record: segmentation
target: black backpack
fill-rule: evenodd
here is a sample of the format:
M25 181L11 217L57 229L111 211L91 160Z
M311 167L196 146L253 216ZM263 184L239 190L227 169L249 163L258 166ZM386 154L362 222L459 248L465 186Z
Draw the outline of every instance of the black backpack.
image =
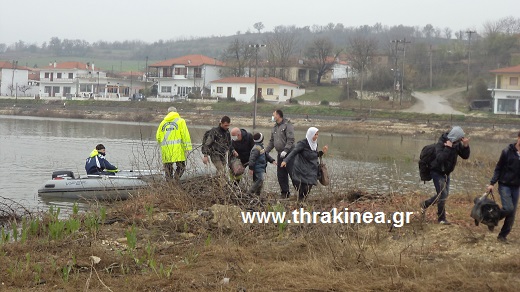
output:
M422 150L421 151L418 164L419 166L419 172L421 181L425 181L423 182L429 181L432 179L430 171L431 169L431 164L434 159L435 159L436 155L436 143L424 146Z

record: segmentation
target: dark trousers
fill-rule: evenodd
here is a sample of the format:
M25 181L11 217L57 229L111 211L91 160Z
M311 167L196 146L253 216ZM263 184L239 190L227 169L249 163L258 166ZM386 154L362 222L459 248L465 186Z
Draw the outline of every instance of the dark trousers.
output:
M260 196L261 192L263 188L264 179L265 169L255 169L253 173L253 184L250 190L249 191L250 194L255 194L259 196Z
M310 192L312 188L312 185L307 184L299 182L294 182L294 185L298 192L298 200L305 200Z
M504 223L502 228L499 234L500 237L507 237L511 230L513 225L518 204L519 196L519 186L512 186L502 185L500 183L498 188L502 204L501 217L505 217Z
M164 166L166 174L166 178L168 179L172 179L175 178L175 180L179 180L180 178L183 174L186 168L186 162L184 161L178 161L180 162L169 163L165 163ZM175 176L173 174L173 164L176 163Z
M436 194L424 202L424 207L427 208L433 204L437 203L438 210L437 215L438 213L438 221L446 221L446 216L445 207L446 201L449 195L450 177L451 176L442 174L432 171L431 174L434 185L436 190Z
M279 152L277 155L277 176L278 182L280 186L282 196L288 197L290 195L289 182L289 177L292 170L292 165L293 165L292 161L289 161L286 166L287 167L282 167L280 166L283 160L280 156Z

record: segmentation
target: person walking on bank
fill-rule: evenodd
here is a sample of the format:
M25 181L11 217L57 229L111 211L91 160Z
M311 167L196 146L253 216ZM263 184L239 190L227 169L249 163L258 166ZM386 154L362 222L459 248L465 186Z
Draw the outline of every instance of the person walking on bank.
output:
M470 153L469 138L466 138L464 132L461 127L455 126L447 133L442 134L437 143L435 149L435 157L431 164L431 176L436 190L436 194L420 204L422 214L430 206L437 203L438 211L438 224L449 225L452 224L446 220L445 204L449 195L450 179L450 175L456 166L458 155L463 159L469 159Z
M203 159L203 163L207 165L209 162L209 157L216 168L218 176L223 176L225 173L224 169L226 165L226 156L228 152L234 154L232 155L237 155L233 148L231 141L231 136L229 130L231 119L227 116L223 116L221 119L218 127L215 127L208 131L203 140L202 147Z
M282 160L292 151L295 142L293 125L286 119L284 119L282 111L278 109L273 114L273 120L275 124L271 132L271 137L267 146L265 149L266 153L270 153L273 148L277 151L277 177L281 190L281 198L289 198L290 194L289 183L289 177L292 167L292 163L285 167L281 167Z
M161 150L162 161L164 166L167 179L175 178L175 180L179 180L186 168L187 151L192 150L190 135L185 120L181 118L175 107L168 108L168 113L158 127L156 134L156 139L160 146ZM175 176L173 174L173 164L176 163Z
M500 219L505 218L502 228L497 238L500 242L507 242L507 237L511 230L514 222L519 199L520 177L520 131L517 136L517 141L507 146L502 152L494 170L494 174L490 181L490 183L487 187L487 191L492 192L494 184L498 182L498 189L501 200L502 206Z
M314 127L310 127L307 131L306 138L298 142L292 151L287 155L281 164L281 168L285 168L290 161L294 160L292 171L292 177L293 183L297 189L298 193L298 200L301 201L305 200L311 190L312 186L317 184L319 167L319 157L327 153L328 149L328 145L323 147L322 151L318 151L318 128Z
M105 159L106 151L104 144L98 144L95 149L91 152L89 157L86 160L85 169L88 175L115 175L115 173L119 171L117 167L113 165Z
M271 163L276 164L275 160L267 153L265 151L263 143L264 138L262 133L255 133L253 136L255 145L250 152L250 156L248 164L249 168L249 174L253 176L253 184L247 194L255 194L260 196L263 186L265 171L266 173L267 162Z
M232 146L234 150L233 154L230 158L229 169L230 167L230 176L236 185L241 180L241 175L236 176L233 171L232 159L232 157L239 159L242 165L246 166L249 161L250 157L251 151L255 144L253 137L253 135L248 132L244 129L240 129L236 127L231 130L230 135L231 133Z

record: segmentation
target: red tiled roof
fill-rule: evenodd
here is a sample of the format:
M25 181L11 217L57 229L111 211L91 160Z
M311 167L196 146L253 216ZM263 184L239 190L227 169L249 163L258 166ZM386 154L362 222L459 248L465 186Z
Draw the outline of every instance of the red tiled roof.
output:
M520 73L520 65L518 65L516 66L508 67L491 70L489 71L492 73Z
M200 66L205 64L208 65L224 66L224 63L213 58L202 55L187 55L182 57L161 61L150 65L150 67L170 67L174 65L182 65L190 67L195 67Z
M0 68L9 69L13 69L13 64L12 62L4 61L0 61ZM16 69L21 70L28 70L32 71L34 69L23 66L16 65Z
M90 67L87 67L87 64L80 62L73 61L69 61L69 62L56 63L56 67L54 67L54 65L47 66L42 69L73 69L86 70L91 69L91 65ZM100 69L95 66L93 67L97 70L99 70Z
M254 84L255 82L255 78L253 77L228 77L226 78L225 78L213 81L210 83L237 83ZM273 84L290 86L294 87L298 87L298 85L273 77L258 77L258 84Z

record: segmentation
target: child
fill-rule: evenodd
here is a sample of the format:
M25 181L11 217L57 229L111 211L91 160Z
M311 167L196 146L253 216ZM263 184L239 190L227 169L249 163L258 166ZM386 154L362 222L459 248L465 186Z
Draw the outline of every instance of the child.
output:
M252 194L254 193L259 196L263 187L264 173L266 172L267 162L275 164L275 160L267 153L265 153L263 142L263 133L254 133L253 138L255 144L250 153L249 166L249 174L253 176L253 185L247 194Z

